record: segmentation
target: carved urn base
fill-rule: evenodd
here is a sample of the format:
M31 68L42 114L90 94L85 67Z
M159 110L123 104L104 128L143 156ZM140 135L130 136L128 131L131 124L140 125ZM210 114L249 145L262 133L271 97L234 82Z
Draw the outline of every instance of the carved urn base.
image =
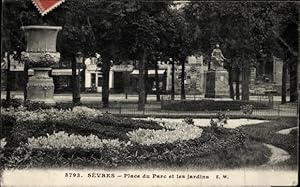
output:
M29 78L27 86L27 100L33 101L36 102L43 102L50 105L55 105L55 100L53 99L54 93L54 87L53 78L49 76L49 72L52 68L33 68L34 70L34 76L30 77Z

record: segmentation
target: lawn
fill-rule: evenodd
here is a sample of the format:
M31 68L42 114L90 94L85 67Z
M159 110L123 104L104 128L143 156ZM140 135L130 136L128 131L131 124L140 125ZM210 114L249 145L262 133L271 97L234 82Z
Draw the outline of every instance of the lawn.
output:
M265 143L270 144L285 150L286 151L291 155L290 159L284 162L279 164L279 166L284 167L295 169L297 169L298 151L298 138L299 140L298 130L296 129L285 135L283 134L279 134L277 133L279 130L286 129L297 126L298 123L296 118L282 118L280 119L255 125L248 125L239 127L237 128L244 132L247 137L251 140Z

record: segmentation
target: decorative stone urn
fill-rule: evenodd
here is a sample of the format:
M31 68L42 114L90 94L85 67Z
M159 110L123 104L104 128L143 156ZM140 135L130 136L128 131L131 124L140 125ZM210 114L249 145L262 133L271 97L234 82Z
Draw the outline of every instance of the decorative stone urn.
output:
M27 100L38 102L43 102L54 106L55 102L53 98L54 92L54 87L53 78L48 76L52 66L58 64L60 57L60 53L56 51L56 47L57 33L63 28L58 26L42 26L32 25L30 26L25 26L20 28L24 30L27 43L27 47L25 52L22 52L21 58L24 62L28 64L28 67L34 70L34 76L30 77L29 78L27 86Z

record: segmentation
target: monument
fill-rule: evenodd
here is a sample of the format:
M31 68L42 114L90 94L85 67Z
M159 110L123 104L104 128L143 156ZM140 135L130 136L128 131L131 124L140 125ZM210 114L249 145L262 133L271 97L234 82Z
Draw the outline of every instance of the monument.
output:
M29 78L27 85L27 100L38 102L43 102L54 106L55 102L53 98L54 92L54 87L53 78L49 76L49 72L52 68L51 67L59 62L60 58L60 53L56 51L56 41L58 32L62 29L62 27L54 26L45 26L32 25L20 27L24 30L27 43L27 47L25 52L22 52L21 58L26 64L27 62L28 67L34 70L34 75Z
M228 72L224 69L223 64L224 60L226 59L223 55L221 50L219 49L219 45L217 44L215 49L213 50L212 54L211 67L206 73L206 82L205 97L208 98L229 98L230 96L229 91L228 76Z

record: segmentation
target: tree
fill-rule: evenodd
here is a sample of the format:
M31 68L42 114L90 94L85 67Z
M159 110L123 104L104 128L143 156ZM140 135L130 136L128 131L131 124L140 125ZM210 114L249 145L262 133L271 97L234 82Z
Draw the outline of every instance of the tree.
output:
M168 7L168 2L151 2L135 1L131 1L131 4L127 5L128 7L124 21L125 25L122 33L124 37L122 44L128 47L124 49L123 53L127 53L129 57L136 56L139 60L138 64L139 74L139 83L138 81L139 89L139 95L138 110L144 110L145 104L145 72L144 74L145 67L145 63L149 60L151 60L151 51L156 51L157 47L160 43L160 32L164 31L162 21L161 23L159 19L162 11L166 11Z
M189 29L192 25L187 22L185 12L180 9L170 8L166 16L168 18L165 22L167 30L168 36L164 37L165 41L164 50L163 50L166 56L172 59L170 62L172 66L172 80L171 99L173 100L175 96L174 76L175 62L179 62L181 66L181 99L185 99L185 65L187 56L195 52L190 46L192 41L191 37L191 33L189 33Z
M249 2L191 2L186 6L185 11L189 21L191 21L194 26L194 32L197 38L194 43L194 48L199 48L205 53L209 53L214 43L219 42L224 49L224 53L229 55L232 63L239 64L242 71L243 76L242 87L242 99L249 99L249 79L248 81L250 63L253 61L258 61L256 57L259 52L261 46L263 46L270 55L276 52L276 43L281 43L280 45L284 47L283 51L288 51L295 56L297 56L295 52L297 41L292 42L292 36L282 32L286 30L290 22L297 23L295 13L295 4L291 3L256 2ZM291 85L295 91L295 76L293 76ZM292 99L296 99L296 94L292 94ZM238 98L239 92L235 92Z

